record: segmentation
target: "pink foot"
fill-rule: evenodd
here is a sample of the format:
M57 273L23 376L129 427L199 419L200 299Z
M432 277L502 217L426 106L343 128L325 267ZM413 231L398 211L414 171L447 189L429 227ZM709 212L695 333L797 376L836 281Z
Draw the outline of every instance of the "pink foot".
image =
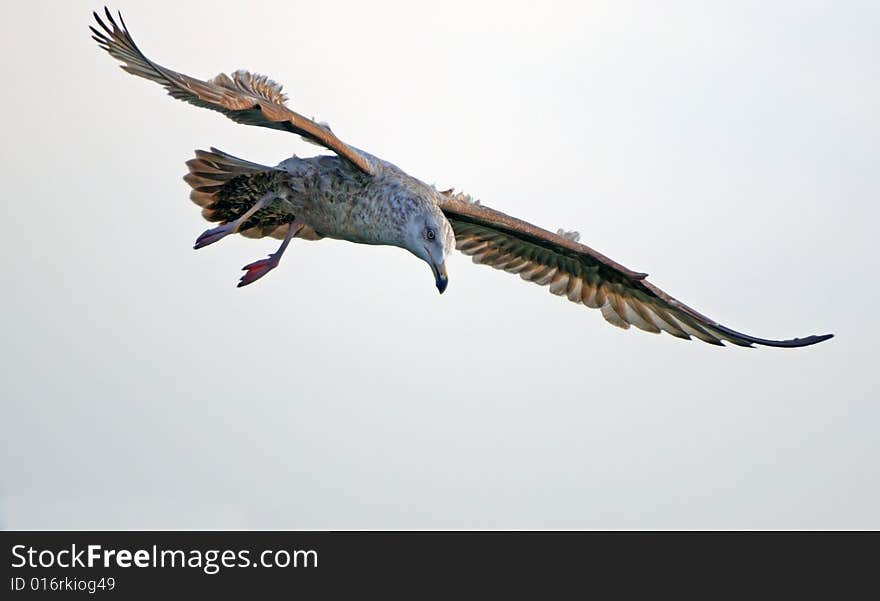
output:
M194 249L199 249L218 241L232 232L232 228L229 223L207 230L200 235L195 242Z
M274 254L270 254L268 258L256 261L241 268L247 272L242 276L240 281L237 286L242 287L255 282L277 266L279 261Z

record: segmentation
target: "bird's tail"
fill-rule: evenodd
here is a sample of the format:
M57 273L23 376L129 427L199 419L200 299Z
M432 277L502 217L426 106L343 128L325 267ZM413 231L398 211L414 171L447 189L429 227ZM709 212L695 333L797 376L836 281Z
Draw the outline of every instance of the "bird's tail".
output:
M212 147L210 151L196 150L195 157L186 162L189 171L183 178L192 188L190 199L202 209L202 215L206 220L214 222L229 222L241 216L269 191L287 191L288 173L284 170L255 163L238 158ZM288 225L294 218L289 203L277 201L256 212L238 232L247 237L256 238L270 236L281 239L287 234ZM296 236L308 238L310 232L306 231Z

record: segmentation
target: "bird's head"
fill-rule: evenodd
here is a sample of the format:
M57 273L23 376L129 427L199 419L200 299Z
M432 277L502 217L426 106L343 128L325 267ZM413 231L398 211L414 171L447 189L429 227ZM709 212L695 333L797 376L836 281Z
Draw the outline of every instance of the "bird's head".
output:
M451 226L439 207L433 202L422 204L417 211L413 212L407 222L405 233L405 248L427 263L431 268L438 291L442 294L448 283L448 278L445 263L446 256L455 246L455 237Z

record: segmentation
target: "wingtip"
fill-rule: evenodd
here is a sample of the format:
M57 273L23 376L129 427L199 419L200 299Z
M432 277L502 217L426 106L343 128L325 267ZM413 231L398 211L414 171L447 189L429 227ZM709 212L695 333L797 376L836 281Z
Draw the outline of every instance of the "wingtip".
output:
M804 340L809 341L807 344L814 344L822 342L833 338L836 334L830 333L828 334L811 336Z
M772 340L759 338L740 333L720 325L716 324L712 328L728 336L728 340L731 337L753 344L770 347L785 348L797 348L809 346L822 342L834 337L834 334L814 335L801 338L796 338L785 340Z
M820 343L834 337L834 334L825 334L823 335L814 335L803 338L796 338L785 342L790 343L785 346L796 347L801 347L808 346Z

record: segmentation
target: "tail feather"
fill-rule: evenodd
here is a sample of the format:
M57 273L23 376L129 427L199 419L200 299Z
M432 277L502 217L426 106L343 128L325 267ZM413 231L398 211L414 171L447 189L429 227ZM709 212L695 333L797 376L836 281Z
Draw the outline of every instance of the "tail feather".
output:
M227 222L235 219L244 213L262 196L272 190L287 191L289 174L284 170L255 163L241 159L212 147L209 151L197 150L194 158L186 162L189 171L183 178L192 188L190 199L202 209L202 215L206 220L214 222ZM287 234L289 224L295 217L288 202L277 201L256 212L238 232L249 238L273 237L281 239ZM305 228L296 236L308 239L320 238L309 228Z
M209 210L209 215L204 216L210 221L216 221L223 220L222 216L212 219L210 207L218 200L218 194L229 181L240 176L252 176L256 174L274 172L274 168L262 165L241 159L212 147L210 151L196 150L195 157L186 162L189 172L183 178L193 189L190 195L191 200L204 209Z

